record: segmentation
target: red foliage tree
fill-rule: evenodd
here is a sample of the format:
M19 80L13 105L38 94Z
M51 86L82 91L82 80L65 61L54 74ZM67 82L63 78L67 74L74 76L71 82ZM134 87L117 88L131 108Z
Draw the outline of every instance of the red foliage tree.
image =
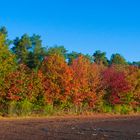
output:
M122 100L125 95L131 88L128 82L127 82L125 73L122 71L120 71L116 70L114 66L111 67L106 69L103 73L103 84L105 88L107 93L106 95L110 103L114 105L117 104L122 104L123 102L123 100Z
M29 76L27 74L28 68L24 65L20 65L18 69L15 71L11 73L6 77L4 82L5 84L5 88L3 90L4 96L7 100L16 101L24 99L27 97L28 92Z

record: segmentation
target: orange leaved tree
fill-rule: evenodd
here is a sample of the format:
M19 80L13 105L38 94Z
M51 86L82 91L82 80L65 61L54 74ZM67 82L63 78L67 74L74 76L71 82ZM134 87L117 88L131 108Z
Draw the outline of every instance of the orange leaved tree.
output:
M58 54L52 54L48 56L44 59L44 60L41 67L40 71L43 73L42 82L44 88L45 94L44 93L45 101L46 103L55 106L53 105L58 105L62 103L67 102L69 100L69 96L71 88L70 84L72 79L72 72L68 65L67 64L62 56Z
M73 100L73 103L78 106L84 105L88 105L89 107L93 107L99 100L99 99L103 93L103 91L101 87L101 83L100 70L98 65L96 64L92 64L88 59L81 55L76 59L73 61L71 67L73 71L73 79L71 91L71 95Z

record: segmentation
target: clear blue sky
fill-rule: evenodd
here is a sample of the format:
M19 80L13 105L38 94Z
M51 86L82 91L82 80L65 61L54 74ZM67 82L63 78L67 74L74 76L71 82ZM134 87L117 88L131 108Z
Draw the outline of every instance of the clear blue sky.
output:
M24 33L28 33L31 35L34 33L42 35L43 44L46 45L52 46L56 44L65 46L67 50L71 51L75 51L92 54L96 50L106 51L108 58L113 53L119 53L123 55L128 61L136 61L140 60L140 0L2 0L0 3L0 26L5 25L9 32L9 37L12 39L16 37L16 36L20 36Z

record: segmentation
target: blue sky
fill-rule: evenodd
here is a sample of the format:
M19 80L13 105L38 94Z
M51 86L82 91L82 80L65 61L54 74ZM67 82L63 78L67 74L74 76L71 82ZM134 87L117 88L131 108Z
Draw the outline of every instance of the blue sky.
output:
M119 53L123 55L128 61L140 61L140 1L138 0L20 0L4 0L1 1L0 14L0 26L5 25L9 32L9 37L13 40L16 36L20 36L25 33L29 33L31 35L34 33L41 35L43 42L44 46L52 46L56 44L59 45L64 45L67 50L72 51L77 51L79 52L93 54L95 50L106 51L108 59L112 53Z

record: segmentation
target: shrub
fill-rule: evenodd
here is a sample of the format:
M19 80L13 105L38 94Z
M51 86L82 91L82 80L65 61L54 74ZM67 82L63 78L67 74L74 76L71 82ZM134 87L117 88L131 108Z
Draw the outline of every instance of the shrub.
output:
M130 106L126 105L122 105L121 112L121 114L128 114L132 112L133 112L133 108Z
M22 101L21 101L19 105L20 109L20 115L23 116L27 116L31 115L33 108L33 104L27 100L26 99Z
M13 101L9 102L8 111L8 115L11 116L26 116L31 115L32 111L32 107L33 107L32 103L31 103L27 100L25 98L25 100L17 102L18 101Z
M122 106L120 105L115 105L113 108L114 113L117 114L119 114L117 113L121 114Z
M9 101L8 110L8 115L11 116L17 116L18 112L18 103L15 101L11 101L10 103Z
M112 113L112 106L107 104L103 104L102 108L102 112L105 113Z
M140 107L136 107L135 110L136 113L140 113Z
M62 103L60 106L60 109L65 112L69 112L72 107L73 109L73 104L72 104L69 102L64 102L66 103Z
M54 108L53 105L45 105L44 108L44 115L53 115L55 111L54 112Z

